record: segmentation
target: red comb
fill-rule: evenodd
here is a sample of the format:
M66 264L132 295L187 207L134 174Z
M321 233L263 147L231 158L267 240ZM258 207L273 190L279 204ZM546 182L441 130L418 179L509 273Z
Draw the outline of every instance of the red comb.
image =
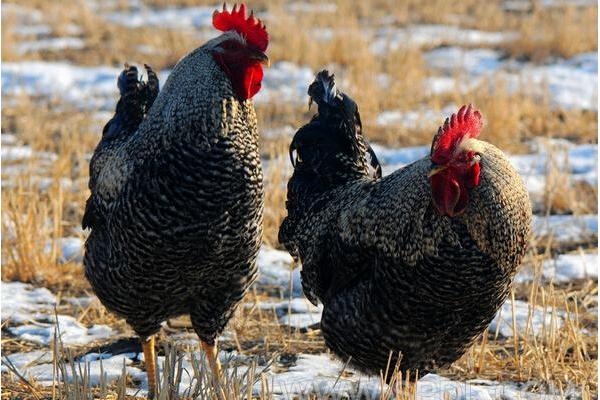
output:
M438 129L438 132L434 138L431 150L431 160L436 164L445 164L450 160L455 148L465 136L472 138L477 137L483 124L483 119L481 113L473 108L470 103L468 106L464 105L460 108L457 114L452 114L452 117L446 119L443 126Z
M265 26L260 19L255 18L252 10L250 16L246 17L246 7L243 2L238 9L236 4L231 11L228 11L225 2L221 12L216 10L213 14L213 26L217 29L224 32L230 30L234 30L244 37L246 41L264 52L267 48L269 39Z

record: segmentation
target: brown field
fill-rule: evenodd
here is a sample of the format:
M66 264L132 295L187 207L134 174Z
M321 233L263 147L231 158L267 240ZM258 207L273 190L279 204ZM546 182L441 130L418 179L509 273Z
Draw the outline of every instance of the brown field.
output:
M337 1L337 14L301 13L289 16L283 0L249 2L258 14L269 12L270 57L273 62L285 60L317 70L330 64L360 108L367 137L374 142L397 147L430 144L434 130L378 126L375 118L384 109L412 110L424 105L436 108L448 103L475 103L486 117L486 126L482 138L511 153L528 153L528 141L535 137L565 138L575 143L597 143L597 112L551 108L549 102L531 98L525 90L510 92L498 85L494 91L479 87L466 93L426 95L422 82L433 74L422 57L428 46L397 50L375 57L369 50L369 34L362 32L384 16L398 26L420 23L440 23L489 31L514 31L520 34L517 40L490 47L502 50L508 58L541 62L597 50L597 7L564 6L545 9L535 0L525 12L504 12L499 1L466 0L457 2L447 0L417 1L369 0L361 2ZM79 226L87 197L88 162L105 122L89 110L81 111L76 105L34 95L2 96L2 134L14 133L19 144L30 146L34 152L56 153L56 159L30 158L26 162L2 160L3 170L21 165L19 174L2 174L2 281L18 280L49 288L62 297L92 294L79 263L58 263L56 244L46 251L46 242L67 236L85 237ZM523 331L508 340L489 331L452 367L438 374L461 380L476 378L517 382L536 382L529 390L543 392L552 387L560 393L578 393L582 399L597 398L597 281L589 280L561 285L532 283L515 285L513 297L558 312L568 311L570 317L556 333L534 337ZM43 10L44 22L52 27L54 37L70 36L64 26L78 24L84 49L42 50L19 54L17 44L32 37L14 35L13 29L20 21L9 13L2 15L2 61L59 60L89 66L107 65L119 67L126 61L149 62L156 70L168 68L202 41L187 31L153 27L129 28L109 22L90 9L83 0L64 1L19 0L18 5ZM280 324L273 311L240 307L220 347L269 360L278 356L327 351L318 330L303 332ZM83 383L44 387L9 373L2 373L2 399L82 398L125 398L126 377L104 388L90 389ZM597 188L582 184L570 184L569 177L550 165L543 203L535 210L539 213L597 214ZM288 178L280 167L265 171L266 199L264 243L276 248L278 227L285 214L285 185ZM267 130L289 125L298 129L310 116L306 106L273 102L256 106L261 128ZM542 262L558 253L597 248L596 239L568 245L554 243L551 238L533 238L525 263L539 271ZM75 316L84 324L108 324L124 338L133 334L124 322L106 312L97 300L84 308L61 304L60 312ZM288 136L262 138L263 157L281 165L287 162ZM13 337L4 330L10 322L2 321L2 354L34 350L42 347ZM56 368L71 368L68 356L84 354L92 347L65 349L55 342ZM232 380L222 384L226 398L243 399L244 382ZM202 0L149 0L154 7L215 4ZM324 27L344 33L327 42L313 40L310 29ZM385 90L372 83L374 75L388 73L391 83ZM251 304L264 300L271 295L255 289L244 302ZM412 398L411 384L397 391L396 398ZM144 46L165 50L150 56L139 51ZM113 10L127 10L128 1L114 1ZM212 388L201 398L220 398L219 389ZM261 367L256 367L256 379L260 381ZM173 398L166 389L160 398ZM60 183L65 177L71 181L67 186ZM171 354L171 362L176 364L175 350ZM266 389L261 397L271 397Z

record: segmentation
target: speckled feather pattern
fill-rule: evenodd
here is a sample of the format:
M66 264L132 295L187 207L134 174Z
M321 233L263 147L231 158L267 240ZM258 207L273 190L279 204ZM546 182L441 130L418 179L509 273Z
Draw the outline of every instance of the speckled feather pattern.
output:
M481 142L481 184L470 190L469 204L465 213L454 218L439 215L432 206L430 185L427 175L431 168L429 156L380 179L372 179L365 174L357 180L353 171L347 181L324 192L310 194L310 186L300 190L296 171L290 182L288 214L280 232L280 240L302 263L303 288L308 298L315 303L319 299L324 305L321 327L327 346L343 360L351 358L351 365L368 373L377 374L387 367L389 355L393 352L392 367L401 353L400 370L419 370L420 377L434 368L446 366L458 359L486 328L509 293L512 278L525 252L530 233L531 209L527 192L520 178L501 151L487 142ZM292 198L302 192L302 201Z
M213 344L256 275L256 259L262 235L263 191L256 116L251 99L241 102L234 97L230 82L207 50L201 47L182 59L175 67L145 118L135 132L112 142L100 143L93 157L98 162L90 168L94 183L91 200L99 217L87 241L84 262L86 275L99 299L110 310L125 318L141 338L156 333L164 320L183 314L190 314L194 328L202 340Z

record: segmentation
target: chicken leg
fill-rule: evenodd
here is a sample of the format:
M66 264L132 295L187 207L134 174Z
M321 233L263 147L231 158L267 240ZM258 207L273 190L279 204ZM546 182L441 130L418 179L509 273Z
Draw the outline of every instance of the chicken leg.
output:
M155 397L156 391L156 374L155 339L153 335L146 339L147 340L142 339L142 345L148 381L148 398L151 399Z
M221 365L218 356L218 351L216 343L212 344L212 345L206 342L201 340L201 346L205 353L211 369L213 374L214 379L218 380L221 375Z

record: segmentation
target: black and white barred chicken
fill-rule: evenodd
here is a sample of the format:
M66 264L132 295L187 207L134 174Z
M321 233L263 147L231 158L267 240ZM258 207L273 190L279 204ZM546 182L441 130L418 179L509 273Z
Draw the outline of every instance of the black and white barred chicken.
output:
M213 13L213 26L224 33L185 56L175 66L159 94L157 76L148 68L148 82L138 81L138 70L130 66L119 76L118 85L121 96L114 117L108 122L90 164L90 195L83 220L83 228L91 228L84 259L85 273L100 301L111 311L125 318L142 340L151 395L155 388L154 337L162 322L172 317L189 314L215 375L220 370L215 343L256 274L256 259L262 235L263 197L262 174L258 144L257 118L251 98L259 91L263 75L262 64L269 64L265 53L268 43L268 35L262 22L252 15L248 16L243 5Z
M384 177L373 176L369 168L369 147L364 137L356 104L335 87L332 75L322 70L309 89L309 96L319 105L318 112L309 123L298 130L290 147L294 172L288 184L287 215L280 228L279 240L302 264L302 285L307 298L313 303L322 302L324 306L321 328L326 344L336 354L359 370L375 375L386 370L390 354L392 368L397 362L401 371L418 370L421 376L435 368L446 366L458 359L485 329L507 297L513 276L524 255L530 234L531 212L528 194L520 178L503 153L491 144L476 139L482 126L482 115L471 106L465 106L447 120L434 137L430 155Z

